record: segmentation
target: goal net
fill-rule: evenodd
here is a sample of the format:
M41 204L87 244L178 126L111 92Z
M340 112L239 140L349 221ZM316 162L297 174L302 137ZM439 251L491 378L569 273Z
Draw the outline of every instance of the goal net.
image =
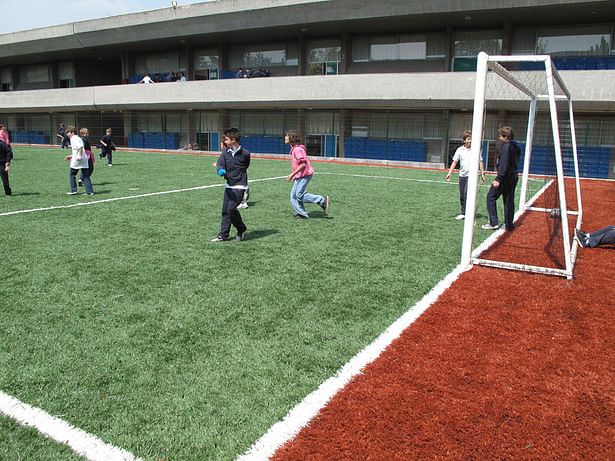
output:
M479 156L486 158L486 169L497 171L497 152L501 144L496 138L499 126L512 126L514 133L514 140L522 150L518 168L521 176L516 188L515 205L515 232L506 232L503 225L498 231L482 230L481 224L488 222L485 199L493 177L489 177L485 184L479 184L478 175L469 175L462 252L462 264L474 264L555 275L572 278L577 249L574 231L581 228L582 210L572 98L549 56L490 56L482 51L478 57L472 130L471 171L478 171ZM498 202L500 224L503 220L502 204ZM475 249L474 241L486 241ZM514 238L513 234L522 234L523 238Z

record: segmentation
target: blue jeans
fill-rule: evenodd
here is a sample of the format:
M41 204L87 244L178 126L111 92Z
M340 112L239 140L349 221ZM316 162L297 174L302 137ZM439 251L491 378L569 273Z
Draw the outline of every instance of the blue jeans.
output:
M290 200L293 208L296 213L306 217L309 217L304 207L304 202L313 203L323 206L325 199L319 195L313 195L306 192L306 188L309 182L312 178L312 175L294 179L293 187L292 187L290 195Z
M91 182L89 169L76 169L70 168L70 173L69 177L70 185L70 192L77 192L77 185L76 176L81 170L82 176L82 180L85 187L86 193L93 193L92 183Z

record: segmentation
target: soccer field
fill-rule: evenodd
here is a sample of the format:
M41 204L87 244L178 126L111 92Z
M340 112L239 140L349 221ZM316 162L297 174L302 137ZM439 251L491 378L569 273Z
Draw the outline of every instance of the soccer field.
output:
M116 152L113 168L98 160L92 177L95 196L68 196L68 163L62 160L65 150L17 146L10 174L14 197L0 197L2 284L0 300L0 391L146 460L230 460L242 453L284 415L409 309L459 263L463 221L454 221L459 207L457 184L444 181L444 172L314 162L316 173L307 191L332 196L329 213L308 204L311 220L293 220L286 175L291 171L289 161L254 158L249 171L251 195L248 209L240 211L249 229L245 242L206 242L219 231L223 184L212 165L216 157L148 152ZM81 459L73 451L6 417L0 417L0 457L8 459Z

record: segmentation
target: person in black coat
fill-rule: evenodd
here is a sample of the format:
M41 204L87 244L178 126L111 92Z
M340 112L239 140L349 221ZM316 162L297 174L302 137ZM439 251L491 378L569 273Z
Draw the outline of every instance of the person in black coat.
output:
M503 126L498 131L499 139L504 143L497 155L497 175L491 186L486 199L487 210L489 214L489 223L482 225L483 229L499 229L499 223L496 200L502 195L504 207L505 227L507 231L514 231L514 218L515 210L514 199L515 191L518 180L518 167L520 156L520 148L513 140L514 135L512 127L508 126Z
M231 225L237 229L236 241L240 241L244 240L247 228L237 208L240 204L244 196L244 192L248 189L248 179L247 170L250 164L251 156L250 152L239 144L241 138L240 131L236 128L229 128L224 133L224 148L219 157L216 166L218 176L225 178L227 182L224 193L220 231L216 237L209 239L210 242L228 241Z
M13 154L11 146L0 139L0 175L4 187L5 193L8 197L12 195L12 191L10 187L8 171L9 171L10 163L13 158Z

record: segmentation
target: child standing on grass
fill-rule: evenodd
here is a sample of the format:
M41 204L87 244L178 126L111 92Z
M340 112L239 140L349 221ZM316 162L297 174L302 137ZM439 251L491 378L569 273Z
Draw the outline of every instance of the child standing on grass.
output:
M66 133L70 140L71 146L72 154L65 157L65 160L70 160L70 171L69 175L70 191L66 194L73 195L77 194L77 185L76 176L80 169L81 170L86 191L85 195L94 195L89 174L89 168L87 156L84 150L84 144L82 139L76 135L76 129L72 125L66 128Z
M80 136L84 144L84 150L88 159L88 166L90 181L94 170L95 157L91 150L91 146L88 139L89 134L89 130L86 128L80 128ZM83 182L84 176L83 169L78 183L79 186L83 186Z
M464 144L457 149L454 155L453 160L446 177L446 181L450 181L452 172L459 162L459 188L461 212L455 219L462 221L465 217L467 192L468 178L470 171L470 158L472 134L470 130L464 130L462 138ZM484 165L481 157L480 162L480 171L482 183L485 181Z
M10 145L1 140L0 141L0 178L1 178L6 196L12 196L12 191L9 182L9 177L8 172L11 161L13 158L13 154L12 149Z
M291 203L293 208L296 213L294 219L308 219L309 216L304 207L304 202L315 203L321 206L325 213L328 211L329 203L329 196L313 195L306 192L306 188L313 175L314 171L311 165L304 145L298 132L294 130L289 130L286 134L285 139L285 143L291 145L291 164L292 172L287 178L288 182L294 181L290 196Z
M240 145L241 134L237 128L230 128L224 132L224 148L221 153L216 165L218 176L225 178L227 182L224 193L220 231L216 237L209 239L210 242L228 241L231 225L237 229L236 241L240 242L244 240L247 229L237 208L241 202L248 187L248 181L247 170L250 164L251 155L249 151Z
M111 137L112 132L111 128L106 128L106 134L100 139L100 143L102 147L101 150L100 157L101 159L106 156L108 160L108 166L112 166L112 152L116 149Z
M6 129L6 125L4 124L0 124L0 140L6 142L4 143L10 146L10 143L8 133Z

